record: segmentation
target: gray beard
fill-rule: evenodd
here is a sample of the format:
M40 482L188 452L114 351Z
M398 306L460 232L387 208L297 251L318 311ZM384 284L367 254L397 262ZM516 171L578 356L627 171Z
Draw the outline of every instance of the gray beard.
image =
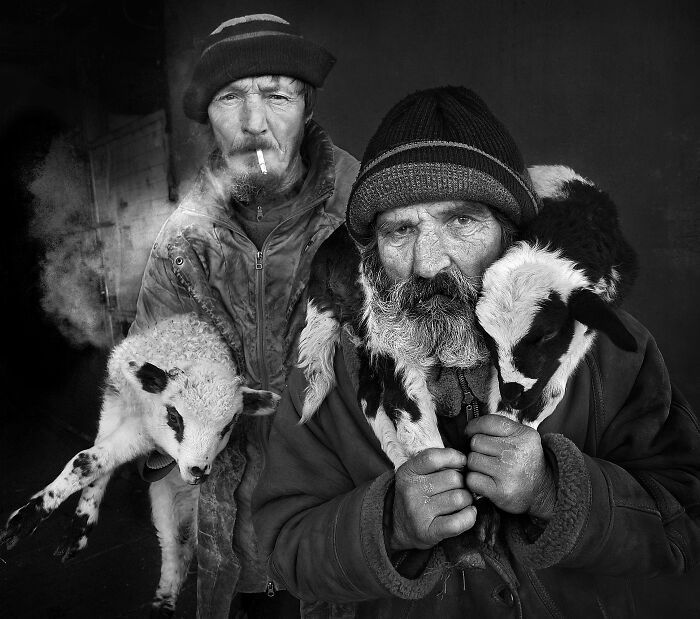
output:
M396 282L390 279L380 262L376 248L372 248L363 256L360 280L365 292L364 315L369 347L373 353L386 355L403 365L426 367L438 365L471 369L489 361L489 353L476 323L475 307L480 287L480 279L475 280L464 275L455 267L451 271L440 276L446 287L437 286L438 294L431 294L429 280L418 280L414 278ZM420 292L422 288L427 289L425 295Z
M267 203L273 198L280 195L284 179L273 173L263 174L257 171L243 174L234 172L227 164L226 160L218 149L211 154L208 170L208 179L218 199L224 204L228 204L233 200L237 202L254 205Z

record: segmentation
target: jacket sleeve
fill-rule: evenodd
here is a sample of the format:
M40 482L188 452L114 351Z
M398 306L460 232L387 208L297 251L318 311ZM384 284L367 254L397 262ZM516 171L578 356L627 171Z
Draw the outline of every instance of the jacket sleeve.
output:
M329 395L312 420L304 425L298 424L305 381L296 369L290 376L289 385L278 408L270 435L266 464L254 496L254 523L263 551L268 558L270 572L277 585L308 601L352 602L394 596L410 599L422 597L434 588L441 575L440 568L444 556L441 550L434 551L421 575L414 579L403 578L395 569L385 549L383 523L385 495L393 483L393 471L384 465L375 476L369 466L358 475L358 467L345 460L356 445L355 463L366 460L363 450L367 444L361 433L353 432L350 414L336 390ZM336 441L340 438L347 443L350 452L340 455Z
M168 223L166 223L153 246L145 268L137 301L135 318L130 328L129 334L140 332L149 327L159 320L169 316L182 314L197 310L195 303L184 287L178 282L173 270L167 251L166 237Z
M700 430L697 418L677 391L672 389L663 359L653 339L640 324L629 318L631 330L636 333L639 351L636 364L609 343L602 343L595 358L600 372L602 391L598 396L600 433L593 454L586 453L561 434L543 435L543 444L558 476L557 498L553 516L542 530L528 525L525 518L511 518L508 529L509 543L515 555L528 565L537 569L553 566L584 569L611 576L648 576L686 572L699 562L700 554Z

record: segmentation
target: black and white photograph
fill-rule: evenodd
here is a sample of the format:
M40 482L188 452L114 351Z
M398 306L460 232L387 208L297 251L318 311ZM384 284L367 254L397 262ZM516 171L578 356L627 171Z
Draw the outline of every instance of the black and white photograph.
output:
M431 619L692 619L700 617L700 251L700 5L690 0L492 0L201 0L24 0L2 8L0 74L4 85L0 121L5 228L1 265L5 333L0 364L0 615L9 619Z

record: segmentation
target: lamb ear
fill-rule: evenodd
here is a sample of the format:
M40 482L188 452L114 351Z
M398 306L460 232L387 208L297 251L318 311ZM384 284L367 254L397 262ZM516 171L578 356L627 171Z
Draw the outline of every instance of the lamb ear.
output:
M280 396L270 391L262 390L256 390L246 387L242 387L243 405L242 415L261 416L269 415L275 412Z
M578 289L573 292L569 299L569 306L572 317L582 323L607 335L613 343L623 350L633 352L637 350L636 342L633 336L624 325L613 308L596 294L588 289Z
M148 362L143 363L140 367L138 363L134 361L130 361L129 366L133 374L140 384L142 389L147 392L155 394L161 393L165 388L169 379L168 373L156 366Z

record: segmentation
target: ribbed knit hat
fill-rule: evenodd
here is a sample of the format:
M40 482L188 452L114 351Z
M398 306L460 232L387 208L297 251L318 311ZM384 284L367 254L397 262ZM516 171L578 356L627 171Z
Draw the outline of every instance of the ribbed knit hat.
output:
M480 202L503 213L518 227L534 217L539 209L539 200L534 191L520 152L508 131L493 115L479 96L464 87L448 86L415 92L404 98L389 111L366 148L358 175L352 188L347 209L347 225L351 235L359 245L367 245L372 239L372 226L375 216L381 211L425 202L461 199Z
M315 87L321 87L336 59L324 48L303 38L286 20L271 14L258 14L239 17L223 22L207 38L195 67L190 85L184 93L183 106L186 117L201 123L206 123L208 119L208 107L214 95L228 83L246 77L265 75L281 75L299 79Z

